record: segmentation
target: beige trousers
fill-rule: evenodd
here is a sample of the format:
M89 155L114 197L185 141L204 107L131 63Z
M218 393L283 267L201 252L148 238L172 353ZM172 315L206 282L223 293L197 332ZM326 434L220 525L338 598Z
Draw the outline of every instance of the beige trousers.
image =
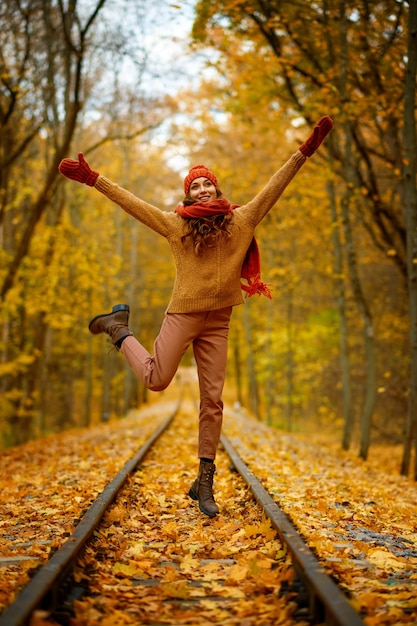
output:
M198 457L211 459L215 458L221 432L223 413L222 394L226 371L229 324L232 306L214 311L178 314L166 313L158 336L155 341L153 357L134 336L129 336L122 342L121 351L136 376L152 391L160 391L166 388L174 377L181 359L187 348L192 344L198 372L200 399Z

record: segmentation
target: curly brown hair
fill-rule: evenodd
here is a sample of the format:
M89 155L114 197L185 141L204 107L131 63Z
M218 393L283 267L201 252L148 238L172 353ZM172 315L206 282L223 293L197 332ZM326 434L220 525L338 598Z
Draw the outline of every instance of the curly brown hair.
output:
M196 218L187 218L189 228L187 233L182 237L182 241L191 236L193 240L194 251L196 255L200 254L205 248L214 247L219 237L231 237L230 225L233 218L232 213L211 216ZM184 206L189 206L197 202L186 195L183 201ZM216 187L216 193L218 198L222 197L221 191Z

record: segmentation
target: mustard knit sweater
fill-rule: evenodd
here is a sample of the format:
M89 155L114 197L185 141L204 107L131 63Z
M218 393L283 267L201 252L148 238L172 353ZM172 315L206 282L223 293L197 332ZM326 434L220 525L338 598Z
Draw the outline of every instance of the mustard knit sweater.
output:
M298 150L271 178L265 186L251 201L234 210L230 238L219 237L216 247L207 248L199 255L195 255L191 236L182 241L182 236L188 231L186 221L175 212L162 211L140 199L103 176L99 176L95 184L95 188L135 218L167 239L173 254L176 270L176 276L172 294L167 310L168 313L182 313L208 311L244 303L240 284L242 264L256 227L277 201L287 186L305 162L307 158Z

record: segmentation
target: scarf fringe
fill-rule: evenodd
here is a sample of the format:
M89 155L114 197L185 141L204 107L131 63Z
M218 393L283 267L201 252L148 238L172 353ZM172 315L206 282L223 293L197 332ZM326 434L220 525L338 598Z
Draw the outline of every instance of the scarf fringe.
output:
M255 295L263 295L272 300L272 295L270 287L273 284L264 282L260 279L260 275L258 275L253 278L248 280L248 285L241 283L241 287L246 293L246 298L249 298Z

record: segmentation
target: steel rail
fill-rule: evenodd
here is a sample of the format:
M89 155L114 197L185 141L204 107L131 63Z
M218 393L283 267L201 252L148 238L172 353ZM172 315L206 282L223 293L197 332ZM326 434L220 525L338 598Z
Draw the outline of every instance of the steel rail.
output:
M232 462L235 468L250 488L255 498L271 521L281 540L288 548L292 558L294 569L307 590L309 599L309 615L314 623L323 623L329 626L364 626L364 622L348 601L342 592L325 571L309 548L304 542L287 516L279 507L241 458L227 437L222 434L221 439L222 445Z
M0 626L22 626L28 622L34 610L41 608L44 601L48 602L48 609L56 604L56 598L59 585L69 574L75 560L101 520L107 508L114 500L128 478L155 442L169 425L179 410L180 402L173 412L154 432L146 441L135 455L131 458L111 481L84 514L73 533L66 541L54 554L45 565L44 564L25 586L12 603L6 608L0 616Z

